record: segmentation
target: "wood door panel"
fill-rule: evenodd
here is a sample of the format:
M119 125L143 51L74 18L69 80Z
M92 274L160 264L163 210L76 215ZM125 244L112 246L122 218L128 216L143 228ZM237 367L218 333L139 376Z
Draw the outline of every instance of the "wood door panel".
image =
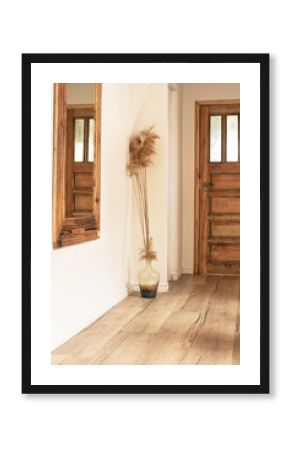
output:
M196 157L196 169L197 177L195 201L199 204L195 212L199 218L194 222L198 224L198 243L195 237L195 258L198 257L198 265L195 264L195 273L214 274L239 274L240 267L240 162L227 162L227 115L239 115L239 103L234 103L229 105L200 105L198 110L197 131L198 135L197 142L198 153ZM219 158L210 149L212 140L210 136L211 115L221 115L220 131L221 135L221 162L215 161ZM238 129L238 149L239 145L239 127ZM241 122L238 118L238 127ZM214 134L213 142L216 142Z
M240 210L240 198L238 197L212 197L210 200L210 209L209 213L212 214L239 214Z
M213 190L239 190L240 188L240 178L239 174L235 174L215 173L211 173L210 182L210 184Z
M74 209L75 213L82 212L86 212L86 211L90 212L92 209L93 201L92 194L88 193L89 194L79 193L75 193L74 196Z
M93 175L93 165L90 163L74 163L72 173L73 180L72 197L73 198L72 205L72 212L74 217L84 213L92 213L94 207L93 194L94 190Z
M226 163L223 162L219 163L209 163L210 171L211 174L215 173L231 174L235 173L238 174L240 173L240 164L238 163L232 162L234 163Z
M93 174L91 173L76 173L75 171L74 176L74 189L93 189Z
M217 263L217 262L213 263L209 261L207 265L207 273L211 274L228 275L236 275L240 274L240 263L238 262L230 262L226 263L226 262L221 263Z
M224 244L210 244L210 262L239 262L240 258L240 247L239 245L235 245L223 243Z
M210 231L210 237L231 237L229 238L237 237L237 239L240 235L240 224L238 223L231 223L211 222Z

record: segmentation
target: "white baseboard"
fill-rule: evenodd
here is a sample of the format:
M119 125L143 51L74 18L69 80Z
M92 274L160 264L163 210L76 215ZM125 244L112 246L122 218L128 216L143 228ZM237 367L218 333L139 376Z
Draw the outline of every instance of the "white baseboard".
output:
M116 296L112 301L107 304L100 307L89 313L84 316L68 330L64 333L58 336L52 340L52 351L61 345L69 339L90 325L101 316L105 313L112 307L128 296L128 292L125 288L125 290Z
M183 267L182 273L185 274L193 274L193 267Z
M159 284L158 288L158 292L168 292L169 288L169 284L166 282L167 283Z
M182 274L183 273L184 273L182 268L179 268L176 272L172 272L170 276L171 278L171 280L176 281L179 279Z

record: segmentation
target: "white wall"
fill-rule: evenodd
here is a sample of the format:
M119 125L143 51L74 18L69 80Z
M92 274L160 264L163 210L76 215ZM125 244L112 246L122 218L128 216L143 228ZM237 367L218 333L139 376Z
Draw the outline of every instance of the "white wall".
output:
M240 84L216 84L183 84L183 109L182 113L183 119L183 129L182 133L183 137L182 164L182 197L183 201L182 210L182 264L184 273L193 273L194 234L194 150L195 128L195 101L207 100L236 99L240 98Z
M101 216L100 239L52 251L52 343L54 348L87 325L111 306L126 296L127 275L126 233L128 218L129 185L130 181L126 173L126 168L129 131L127 119L129 112L129 93L127 84L104 84L102 96L101 188Z

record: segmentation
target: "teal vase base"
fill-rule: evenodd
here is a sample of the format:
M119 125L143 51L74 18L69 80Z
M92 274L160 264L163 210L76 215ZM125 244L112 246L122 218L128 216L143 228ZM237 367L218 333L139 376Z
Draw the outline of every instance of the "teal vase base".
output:
M154 286L143 286L139 285L141 297L145 298L149 298L151 299L156 298L157 292L158 284Z

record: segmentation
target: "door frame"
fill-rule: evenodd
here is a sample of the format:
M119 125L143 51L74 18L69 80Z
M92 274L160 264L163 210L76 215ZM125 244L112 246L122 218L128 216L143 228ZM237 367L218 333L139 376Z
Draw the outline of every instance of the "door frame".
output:
M200 264L200 211L199 181L200 177L200 155L201 149L199 136L200 116L201 107L204 106L220 105L235 104L240 104L240 99L225 99L221 100L201 100L195 101L195 128L194 151L194 231L194 256L193 273L198 275L200 272L199 268Z

